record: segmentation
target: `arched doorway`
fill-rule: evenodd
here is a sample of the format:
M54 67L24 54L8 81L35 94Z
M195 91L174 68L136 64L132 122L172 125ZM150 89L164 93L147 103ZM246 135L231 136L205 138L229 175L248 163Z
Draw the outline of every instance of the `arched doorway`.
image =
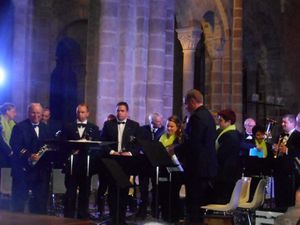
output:
M52 117L53 119L62 121L63 122L69 122L74 121L76 117L75 110L78 103L78 96L77 92L78 88L77 84L76 73L74 65L80 63L81 54L80 51L80 45L73 39L68 37L64 37L58 44L56 52L56 66L54 70L51 75L50 96L50 106Z

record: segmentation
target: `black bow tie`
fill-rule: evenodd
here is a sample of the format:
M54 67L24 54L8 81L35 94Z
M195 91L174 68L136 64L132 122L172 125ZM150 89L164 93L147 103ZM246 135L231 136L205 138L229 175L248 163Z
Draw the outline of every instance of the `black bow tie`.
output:
M36 127L38 127L40 126L36 124L32 124L32 126L35 130Z
M86 124L82 123L77 123L77 127L80 128L85 128L86 126Z
M123 121L118 121L117 123L119 124L117 125L121 124L125 124L125 122Z

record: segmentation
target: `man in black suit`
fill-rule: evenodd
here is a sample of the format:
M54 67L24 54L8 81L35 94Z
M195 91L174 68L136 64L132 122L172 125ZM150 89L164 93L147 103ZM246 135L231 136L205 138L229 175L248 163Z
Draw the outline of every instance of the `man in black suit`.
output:
M280 208L285 209L290 206L293 206L295 193L297 188L300 184L299 174L297 173L294 162L295 157L300 157L300 132L296 130L296 119L295 115L289 114L283 116L282 121L282 128L284 132L279 138L278 144L274 144L273 147L276 153L277 161L274 172L275 174L274 180L275 184L275 200L276 206Z
M16 212L24 212L26 200L28 199L28 193L30 189L32 191L32 195L30 199L29 206L30 212L40 214L47 214L47 205L50 174L50 165L46 155L42 157L36 152L45 144L45 140L49 139L49 135L45 124L41 123L42 113L42 106L38 103L31 103L28 108L28 119L25 120L17 124L13 129L10 144L13 150L12 167L12 209Z
M217 175L217 160L215 147L216 127L214 120L210 112L203 106L203 95L197 90L193 89L188 91L185 98L185 103L186 109L190 114L190 116L185 131L186 138L182 144L174 148L176 156L183 158L184 163L184 173L186 185L187 215L190 223L197 223L201 222L203 213L199 207L208 203L211 191L211 179Z
M48 107L44 107L42 115L42 122L46 124L48 129L51 136L51 138L55 139L58 135L61 130L62 127L60 122L51 118L51 112L49 108Z
M112 141L117 143L112 145L107 149L106 147L107 155L116 156L126 156L128 157L139 154L138 150L132 141L133 137L137 137L139 130L139 124L132 120L128 119L128 112L129 108L127 102L119 102L116 109L117 113L116 115L117 119L108 121L105 122L101 133L101 141ZM113 180L109 180L109 184L108 199L110 214L114 225L118 222L120 224L126 224L125 222L126 210L128 194L128 188L119 189L119 203L117 198L118 192L118 188ZM119 204L119 214L117 209L118 205Z
M91 147L88 143L72 143L65 146L70 156L69 156L66 163L65 176L65 183L66 189L64 207L64 216L66 217L75 218L77 188L79 188L77 218L82 219L89 219L89 201L90 189L91 175L95 172L94 159L95 161L94 155L89 156ZM76 121L65 126L62 131L63 140L82 140L99 141L100 137L99 127L93 124L88 121L89 113L88 106L85 104L79 104L76 109L77 121Z
M152 195L152 200L151 207L153 216L155 212L155 201L156 189L154 186L156 182L155 170L156 169L152 168L150 168L154 170L146 171L149 173L141 174L139 176L139 180L141 197L141 201L139 205L139 209L137 214L136 217L143 219L146 217L147 211L148 202L149 194L148 188L149 184L149 178L151 178L152 186L153 187L151 191ZM165 131L165 127L163 125L163 119L162 115L156 112L153 112L155 113L150 114L148 120L149 118L149 124L141 127L141 131L143 136L141 138L151 141L159 141L159 140L161 136Z

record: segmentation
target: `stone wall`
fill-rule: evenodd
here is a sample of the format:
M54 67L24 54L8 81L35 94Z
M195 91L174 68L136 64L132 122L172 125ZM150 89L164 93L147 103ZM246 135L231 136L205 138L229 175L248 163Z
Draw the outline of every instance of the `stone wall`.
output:
M108 114L115 112L115 106L118 101L127 101L130 108L130 117L144 124L147 114L156 111L162 113L165 117L171 115L172 111L172 85L173 63L173 46L174 2L165 0L149 1L131 1L106 0L101 2L100 11L99 52L97 90L97 123L102 124Z

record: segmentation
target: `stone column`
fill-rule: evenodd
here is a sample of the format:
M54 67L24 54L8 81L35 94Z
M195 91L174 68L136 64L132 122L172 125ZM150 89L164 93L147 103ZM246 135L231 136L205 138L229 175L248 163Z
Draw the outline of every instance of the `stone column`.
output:
M14 55L12 63L12 73L13 75L12 82L14 85L14 90L12 93L12 102L16 105L18 112L16 120L19 121L26 117L27 113L27 105L33 100L30 98L31 94L31 73L32 59L31 55L32 43L32 15L33 10L32 5L32 0L19 1L15 0L13 1L14 7L14 12L18 19L14 20L14 33L12 50Z
M221 109L224 102L223 96L225 88L223 88L224 84L223 74L225 69L227 73L229 68L227 65L223 65L223 58L224 50L225 38L223 34L221 25L220 21L216 21L213 29L209 23L205 23L203 27L205 34L205 38L206 48L209 56L211 60L211 69L207 77L207 85L210 87L208 92L206 94L206 106L212 109L217 111ZM225 103L229 103L226 100ZM226 82L225 86L228 85Z
M183 96L185 95L188 90L193 88L194 86L194 73L195 53L196 47L201 37L201 32L202 32L201 28L195 27L188 27L190 28L186 28L176 29L176 30L178 34L178 38L182 46L183 50Z

